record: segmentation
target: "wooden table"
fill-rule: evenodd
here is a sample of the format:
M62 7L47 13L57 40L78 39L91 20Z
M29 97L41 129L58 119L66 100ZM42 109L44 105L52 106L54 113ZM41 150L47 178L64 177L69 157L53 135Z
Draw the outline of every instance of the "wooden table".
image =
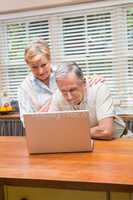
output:
M0 119L20 119L20 117L19 113L10 113L6 114L0 114Z
M119 139L111 141L95 141L95 148L93 153L66 153L52 154L30 155L28 154L25 137L0 137L0 174L1 192L4 185L21 186L44 187L52 188L73 189L79 190L114 191L133 192L133 139Z
M0 114L0 119L20 119L20 117L19 113L11 113L7 114ZM123 114L119 115L119 116L125 120L133 120L133 114Z
M120 115L119 116L124 120L133 121L133 114L122 114Z

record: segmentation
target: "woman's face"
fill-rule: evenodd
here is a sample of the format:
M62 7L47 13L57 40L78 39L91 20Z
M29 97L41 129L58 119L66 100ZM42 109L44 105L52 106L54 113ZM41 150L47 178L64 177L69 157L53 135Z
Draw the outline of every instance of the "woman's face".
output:
M51 71L51 64L50 60L48 60L45 56L41 55L36 55L28 65L29 65L29 67L36 78L44 82L50 77Z

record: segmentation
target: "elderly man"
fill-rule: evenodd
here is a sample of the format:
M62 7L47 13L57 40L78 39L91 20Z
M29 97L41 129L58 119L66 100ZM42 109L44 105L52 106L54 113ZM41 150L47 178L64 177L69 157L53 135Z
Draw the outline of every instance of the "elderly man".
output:
M109 92L109 91L104 83L99 83L90 87L86 82L84 78L83 74L81 70L76 63L67 63L63 65L56 71L56 81L59 89L53 97L52 103L51 103L50 107L49 112L53 111L70 110L88 110L90 115L91 136L95 139L111 139L115 137L114 132L117 134L117 137L122 135L123 134L125 129L125 125L123 121L121 119L117 118L115 114L114 113L114 108L112 98Z

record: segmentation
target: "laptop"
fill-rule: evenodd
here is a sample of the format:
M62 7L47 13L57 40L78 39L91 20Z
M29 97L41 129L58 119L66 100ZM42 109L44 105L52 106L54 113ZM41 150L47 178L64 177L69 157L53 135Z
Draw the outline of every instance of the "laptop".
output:
M43 113L39 113L25 114L24 116L24 120L26 132L26 136L28 149L29 153L48 153L69 152L81 152L92 151L93 149L93 140L91 140L90 134L89 119L89 115L88 111L84 110L81 110L77 111L63 111L59 112Z

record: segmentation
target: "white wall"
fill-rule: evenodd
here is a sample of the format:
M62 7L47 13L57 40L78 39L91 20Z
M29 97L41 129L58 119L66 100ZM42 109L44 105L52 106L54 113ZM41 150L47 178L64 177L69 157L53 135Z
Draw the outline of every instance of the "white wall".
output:
M68 4L70 5L78 3L90 2L94 2L99 1L101 0L0 0L0 14L3 13L7 13L15 11L19 11L32 9L43 8L52 7L62 5L68 5Z

